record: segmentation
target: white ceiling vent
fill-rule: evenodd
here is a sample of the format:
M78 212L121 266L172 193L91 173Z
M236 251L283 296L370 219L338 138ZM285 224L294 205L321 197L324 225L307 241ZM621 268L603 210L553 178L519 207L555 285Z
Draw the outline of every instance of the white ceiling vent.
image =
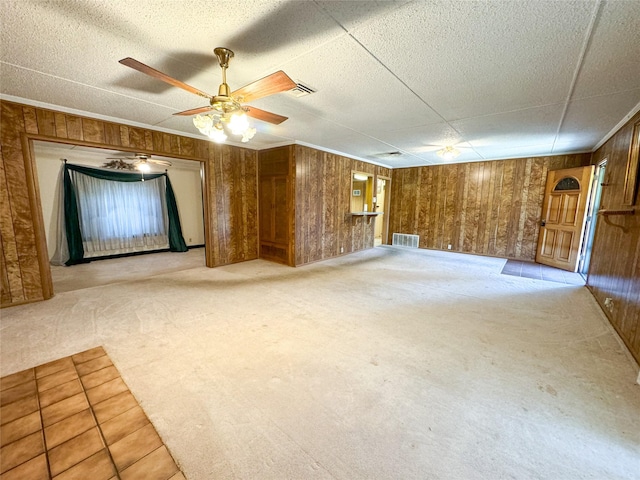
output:
M316 92L316 90L309 86L301 82L297 82L295 87L288 91L291 96L298 97L302 97Z
M393 151L391 152L387 152L374 155L376 157L380 159L382 159L391 160L400 158L403 154L402 152L398 151Z

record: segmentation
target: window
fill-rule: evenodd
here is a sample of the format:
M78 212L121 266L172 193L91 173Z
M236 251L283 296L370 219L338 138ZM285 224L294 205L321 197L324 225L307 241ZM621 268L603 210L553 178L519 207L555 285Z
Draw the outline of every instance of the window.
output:
M165 176L142 182L124 182L105 180L74 172L73 179L76 190L78 205L78 214L85 257L91 257L109 255L164 248L168 248L168 221L165 196Z
M564 177L558 182L554 188L554 191L579 190L580 190L580 185L578 180L573 177Z

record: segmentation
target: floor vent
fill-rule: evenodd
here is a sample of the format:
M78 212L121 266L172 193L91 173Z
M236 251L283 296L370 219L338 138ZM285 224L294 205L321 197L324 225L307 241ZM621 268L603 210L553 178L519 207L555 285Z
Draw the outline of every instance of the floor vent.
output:
M393 233L392 245L413 248L419 248L419 235L402 234L398 233Z
M292 96L296 97L300 97L308 95L316 92L316 90L315 90L309 86L299 82L297 82L295 87L292 89L288 91Z

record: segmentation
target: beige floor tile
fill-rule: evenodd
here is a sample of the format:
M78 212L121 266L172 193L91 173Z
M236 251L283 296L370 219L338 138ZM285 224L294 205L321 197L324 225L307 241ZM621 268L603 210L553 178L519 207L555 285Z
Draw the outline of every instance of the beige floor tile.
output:
M49 480L49 473L48 471L46 455L43 453L2 474L0 478L3 480Z
M36 411L6 424L5 424L0 427L0 446L6 445L14 441L41 430L40 412Z
M0 480L50 480L52 475L54 480L117 480L136 478L147 480L185 480L161 439L101 346L82 353L1 378L3 404L0 411ZM92 388L85 391L82 381ZM117 470L127 473L119 477Z
M85 389L90 389L98 386L119 377L119 373L114 366L109 366L81 377L82 384L84 385Z
M34 395L37 391L36 388L36 384L35 380L23 383L14 387L3 390L0 394L0 405L3 406Z
M149 423L148 419L140 407L137 406L114 418L100 425L103 434L108 445L111 445Z
M0 449L0 473L3 473L39 455L44 452L44 444L41 431L37 432L22 438L5 446Z
M35 373L33 368L32 368L3 377L0 381L0 390L8 389L29 381L35 379Z
M55 477L57 475L88 458L101 450L105 447L97 427L96 427L48 451L51 474Z
M178 472L177 466L165 446L162 446L151 453L128 468L121 472L120 476L122 480L166 480Z
M128 390L119 394L104 401L94 405L93 408L97 421L101 424L137 406L138 402Z
M93 359L86 362L77 364L76 368L80 376L84 376L88 374L102 369L113 365L111 361L108 356L104 355Z
M122 379L118 377L97 387L87 390L87 396L91 404L94 405L123 392L128 391L128 388Z
M106 448L102 450L54 477L54 480L109 480L114 477L115 472L115 468L108 454Z
M114 463L120 472L150 453L162 446L162 441L158 435L154 427L150 423L109 446Z
M15 420L38 410L38 402L37 397L34 395L7 405L0 408L0 419L1 425Z
M38 392L42 393L43 392L59 385L67 383L74 380L78 378L78 374L74 366L71 366L50 375L45 376L39 378L37 384L38 388Z
M99 346L89 350L76 354L72 356L73 362L77 364L81 363L86 362L95 358L106 355L104 348Z
M79 378L78 378L69 382L59 385L52 389L39 393L40 406L43 408L77 394L83 392L83 388L80 382Z
M95 419L91 413L90 409L86 409L61 421L47 427L44 431L48 449L51 449L75 437L96 426Z
M57 372L68 368L73 367L73 362L70 357L66 357L41 365L35 368L36 378L40 378Z
M82 411L89 407L85 393L80 393L70 397L48 406L41 410L42 414L43 423L45 427L51 425Z

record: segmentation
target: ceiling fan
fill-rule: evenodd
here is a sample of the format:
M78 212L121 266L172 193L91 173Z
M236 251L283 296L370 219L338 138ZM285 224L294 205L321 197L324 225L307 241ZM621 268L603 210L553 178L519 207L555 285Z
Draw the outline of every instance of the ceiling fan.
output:
M150 172L150 164L153 164L166 167L170 167L172 165L170 161L155 159L150 156L152 155L142 154L135 154L134 156L128 157L116 157L106 158L110 161L104 164L103 167L124 170L138 170L144 173Z
M229 86L226 82L226 72L230 61L234 56L234 52L227 48L217 47L214 51L222 71L222 82L219 87L217 95L211 95L173 78L138 61L129 57L122 59L119 63L184 90L193 93L209 100L209 105L180 112L173 114L182 116L199 115L193 119L194 124L201 132L216 141L221 142L227 139L224 129L225 124L233 134L242 135L242 141L246 142L257 132L249 126L247 116L273 124L280 124L288 118L244 104L251 101L294 88L297 84L281 70L231 92Z

